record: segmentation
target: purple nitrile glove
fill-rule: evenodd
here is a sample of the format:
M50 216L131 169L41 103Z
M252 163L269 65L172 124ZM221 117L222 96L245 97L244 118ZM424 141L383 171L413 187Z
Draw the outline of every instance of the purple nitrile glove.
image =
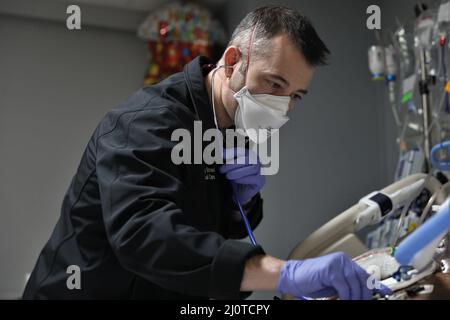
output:
M392 293L392 291L378 281L370 289L368 285L368 280L370 276L356 263L351 260L348 256L341 252L337 252L316 258L301 260L288 260L281 269L280 275L277 286L278 291L283 294L289 294L298 298L303 297L309 297L313 298L337 296L343 300L367 300L371 299L374 293L380 293L383 297Z
M240 147L235 148L223 149L224 160L224 164L219 168L219 172L226 175L226 177L231 183L232 188L236 191L237 196L242 205L246 204L248 202L261 190L265 183L265 176L261 175L261 165L255 153L251 150Z

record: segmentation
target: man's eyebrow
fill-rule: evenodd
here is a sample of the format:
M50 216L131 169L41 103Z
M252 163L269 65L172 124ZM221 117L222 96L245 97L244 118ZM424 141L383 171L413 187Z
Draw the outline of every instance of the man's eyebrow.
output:
M267 75L271 77L275 78L280 81L284 83L287 86L289 86L289 82L281 76L280 76L276 74L268 73ZM299 92L305 95L308 93L308 90L304 89L299 89L294 92Z

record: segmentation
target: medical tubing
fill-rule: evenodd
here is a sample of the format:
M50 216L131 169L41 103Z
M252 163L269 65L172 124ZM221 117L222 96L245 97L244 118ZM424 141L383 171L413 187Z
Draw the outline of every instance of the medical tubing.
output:
M439 160L437 157L437 153L442 149L445 149L450 150L450 140L449 140L438 143L431 149L431 153L430 156L431 162L434 168L441 171L449 171L450 169L450 161Z
M440 98L437 111L436 110L433 116L433 119L428 130L428 133L431 133L432 130L435 125L437 125L439 119L439 115L441 112L444 104L445 94L446 93L443 93Z
M392 244L389 246L395 247L400 237L401 232L404 221L404 219L409 208L409 206L405 205L404 208L403 208L400 216L398 222L393 239Z
M431 211L432 206L435 202L438 195L442 194L449 186L450 188L450 182L446 182L448 183L443 184L430 198L427 203L427 204L422 212L422 213L417 224L417 228L423 224L428 215Z
M440 208L438 212L429 219L406 238L402 242L397 248L394 256L398 263L403 266L409 266L416 254L417 254L429 244L450 228L450 214L449 201L446 201Z
M231 187L233 192L233 196L234 200L238 207L243 221L249 237L251 242L255 246L257 246L257 243L253 234L250 224L244 211L241 204L237 194L236 186L230 181Z
M429 134L438 121L439 119L439 115L442 111L443 107L443 105L446 105L444 109L446 113L450 113L450 107L449 96L448 92L444 89L444 91L440 98L438 106L437 111L435 114L428 130ZM441 47L441 66L443 71L444 83L444 87L446 86L448 79L448 78L445 55L445 47L443 44ZM440 69L437 74L439 75L440 73Z
M446 42L445 39L443 43L441 46L441 52L442 58L441 60L443 69L444 81L445 81L444 86L448 85L447 84L448 79L447 72L446 64L445 53L446 48L445 43ZM449 98L448 92L445 89L445 109L446 113L450 113Z

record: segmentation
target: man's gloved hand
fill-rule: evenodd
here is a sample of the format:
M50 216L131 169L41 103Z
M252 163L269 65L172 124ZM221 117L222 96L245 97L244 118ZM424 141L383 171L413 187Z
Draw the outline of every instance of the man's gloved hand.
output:
M281 270L277 286L278 291L284 294L289 294L298 298L303 297L309 297L313 298L337 296L341 299L346 300L366 300L371 299L374 293L379 293L384 296L392 293L390 289L382 284L378 281L374 283L369 281L375 288L369 290L368 281L369 275L357 264L342 252L338 252L316 258L301 260L290 260L285 263Z
M235 148L223 149L224 160L224 164L219 168L219 172L226 175L226 177L231 183L232 188L234 189L242 205L246 204L254 196L261 190L265 183L265 177L260 174L261 165L257 156L252 150L247 149L240 147Z

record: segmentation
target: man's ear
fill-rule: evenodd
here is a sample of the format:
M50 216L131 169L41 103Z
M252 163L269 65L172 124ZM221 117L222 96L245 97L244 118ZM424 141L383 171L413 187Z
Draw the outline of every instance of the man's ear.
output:
M234 46L231 46L227 47L224 53L225 74L227 78L230 78L233 72L234 68L235 65L240 61L242 56L240 51L238 47Z

